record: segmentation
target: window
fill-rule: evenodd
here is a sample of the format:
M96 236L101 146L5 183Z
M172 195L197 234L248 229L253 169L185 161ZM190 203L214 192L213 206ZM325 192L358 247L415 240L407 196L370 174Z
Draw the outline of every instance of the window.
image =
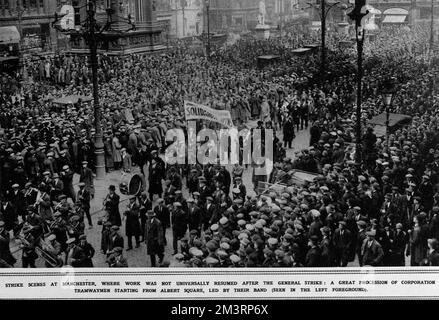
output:
M425 19L423 20L430 19L431 19L431 8L429 7L421 7L420 10L420 19ZM435 7L434 10L434 15L435 17L439 15L439 7Z

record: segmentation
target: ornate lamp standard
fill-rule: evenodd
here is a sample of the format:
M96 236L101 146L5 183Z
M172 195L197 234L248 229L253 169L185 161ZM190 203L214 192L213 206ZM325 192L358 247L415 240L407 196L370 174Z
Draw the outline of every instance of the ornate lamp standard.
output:
M317 0L321 4L308 3L308 5L317 9L321 12L319 14L321 22L321 56L320 73L323 78L325 74L326 62L326 35L327 31L326 26L326 22L329 12L336 6L341 3L338 1L327 5L327 0Z
M97 44L102 33L110 29L112 23L110 20L102 27L98 25L95 17L96 9L96 0L89 0L85 6L87 6L87 18L81 27L76 30L64 30L60 27L58 14L55 12L55 20L52 24L53 27L64 33L72 33L79 34L85 39L89 46L90 54L89 54L92 72L93 98L95 135L94 139L96 162L96 179L101 180L105 178L105 160L103 139L102 126L102 113L99 101L98 68ZM131 22L131 18L129 15L128 24L132 26L129 30L135 29L135 25Z
M207 23L207 35L206 52L207 58L210 59L211 46L210 39L210 0L205 0L206 13Z
M390 108L392 105L392 101L394 96L396 92L395 79L393 78L388 78L384 83L382 89L382 96L383 102L386 108L386 145L387 153L389 149L389 137L390 133L389 130L390 112Z
M356 150L355 159L357 163L361 163L362 156L361 149L361 137L362 133L361 128L361 115L362 93L363 62L363 48L365 37L365 31L363 25L363 18L368 14L368 10L365 10L366 0L355 0L355 4L353 9L347 14L355 23L357 50L357 97L356 120Z

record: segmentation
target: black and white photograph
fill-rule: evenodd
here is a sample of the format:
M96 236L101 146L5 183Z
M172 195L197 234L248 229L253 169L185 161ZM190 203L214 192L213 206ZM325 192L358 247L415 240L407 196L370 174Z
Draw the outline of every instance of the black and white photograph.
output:
M221 270L256 268L271 270L342 270L348 268L374 270L421 267L427 270L439 264L439 2L435 0L89 0L0 0L0 264L2 268L43 270L65 268L77 271L146 268L154 270L214 268Z

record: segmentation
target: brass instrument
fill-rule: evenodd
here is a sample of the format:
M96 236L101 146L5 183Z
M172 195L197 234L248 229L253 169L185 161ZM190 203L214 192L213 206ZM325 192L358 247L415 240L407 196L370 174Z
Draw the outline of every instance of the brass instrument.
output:
M41 238L37 245L35 245L35 251L39 257L41 257L50 267L54 268L58 268L62 267L63 263L62 260L57 257L55 257L41 248ZM30 242L20 235L15 236L23 245L27 246L31 246Z

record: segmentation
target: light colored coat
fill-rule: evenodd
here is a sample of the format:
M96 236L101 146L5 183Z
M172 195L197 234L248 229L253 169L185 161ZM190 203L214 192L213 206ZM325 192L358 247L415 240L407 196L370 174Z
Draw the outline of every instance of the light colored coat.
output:
M121 147L122 147L118 138L117 137L113 137L112 143L113 157L113 161L116 162L122 162Z

